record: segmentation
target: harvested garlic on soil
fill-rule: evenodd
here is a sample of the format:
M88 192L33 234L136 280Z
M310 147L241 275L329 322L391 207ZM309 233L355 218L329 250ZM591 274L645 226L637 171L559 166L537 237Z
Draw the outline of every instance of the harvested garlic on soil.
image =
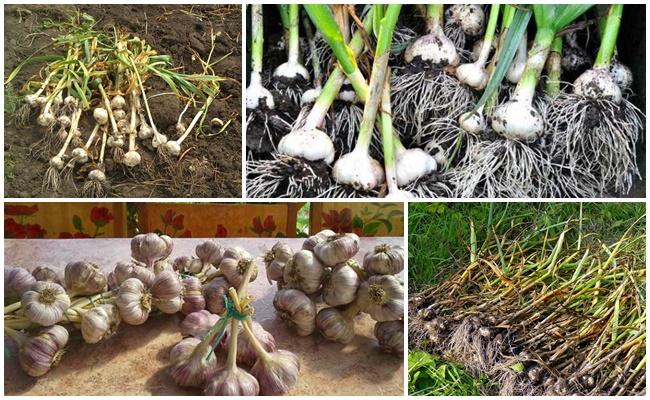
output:
M165 270L157 274L151 288L152 303L158 310L168 314L173 314L181 310L183 301L182 299L183 285L177 273L172 270Z
M118 309L114 304L103 304L89 310L83 314L81 322L81 329L82 335L86 343L97 343L103 339L110 336L116 332L119 325L120 319Z
M43 281L34 283L31 289L22 294L21 301L24 316L32 322L45 326L53 325L62 320L65 312L70 305L70 299L64 288L57 283Z
M129 278L136 278L143 282L146 287L151 287L152 284L155 278L155 274L150 270L141 265L139 265L133 262L118 262L112 272L108 276L108 284L109 288L114 289L119 288L122 282Z
M327 237L326 240L318 244L314 248L314 254L327 266L333 267L350 259L359 251L359 237L353 233L346 233L344 234L339 234Z
M19 355L19 362L23 370L29 375L35 377L41 376L48 372L51 368L57 365L63 354L63 349L67 343L69 338L68 331L58 324L42 329L33 336L26 338L21 345Z
M196 387L201 388L217 370L217 359L211 347L203 345L201 339L191 337L184 339L174 346L170 353L170 359L171 365L168 371L177 385L184 387Z
M319 311L316 317L316 325L319 331L327 340L334 341L344 344L351 342L355 336L353 316L348 314L356 314L357 308L354 304L342 311L335 308L325 308Z
M189 314L180 322L180 331L182 336L191 336L201 338L208 333L209 330L217 323L220 318L218 315L212 313L207 310L200 310Z
M252 365L258 360L258 355L255 347L247 335L242 334L243 328L238 324L239 333L237 343L237 351L236 362L246 365ZM262 325L254 321L250 321L250 327L252 332L265 351L272 352L276 350L276 346L275 339L272 334L265 330ZM230 326L227 329L227 333L222 340L224 348L227 352L229 350Z
M402 319L404 311L403 288L398 279L391 275L374 275L360 285L359 296L362 311L367 312L376 321L389 321Z
M148 269L153 269L154 263L158 260L167 258L171 253L173 249L173 243L170 237L166 235L159 236L154 233L136 235L131 241L131 252L133 258L145 264Z
M249 265L249 264L253 263L253 274L250 280L251 282L255 280L257 276L257 269L253 257L245 250L239 247L232 248L227 248L219 265L219 269L228 281L233 287L238 288L242 281L245 272Z
M308 250L313 252L316 245L325 241L329 237L336 235L334 231L327 229L321 231L316 234L311 236L303 242L302 250Z
M41 267L39 266L32 271L32 276L38 281L47 281L59 284L61 283L59 277L58 273L52 269L48 267Z
M375 247L373 251L368 253L364 256L363 269L371 275L394 275L402 271L404 267L404 249L400 246L394 246L387 244L383 244Z
M135 278L128 278L120 285L116 300L116 304L119 310L119 313L123 321L131 325L139 325L145 322L148 318L151 307L151 294L141 281Z
M286 263L283 272L283 282L286 288L298 289L307 294L312 294L320 290L322 278L325 272L325 268L312 252L307 250L301 250L295 253L291 259Z
M217 277L204 285L203 289L206 302L206 307L210 312L221 315L225 312L225 308L223 296L227 294L229 289L231 286L229 282L223 277Z
M322 295L324 302L331 306L338 306L348 304L354 301L356 298L357 291L361 282L358 271L360 266L353 260L348 260L347 262L339 264L333 268L331 272L325 275L323 282L323 288Z
M374 334L377 339L380 346L384 351L401 355L403 351L404 340L403 335L403 320L397 320L395 321L391 321L377 322L374 329Z
M251 369L251 374L257 378L260 388L260 395L273 395L278 396L287 394L292 387L296 384L300 368L300 363L299 359L295 354L285 350L278 350L259 358L255 364Z
M283 278L283 270L286 263L290 260L293 255L293 251L289 245L279 242L278 242L265 254L264 260L266 267L266 273L269 284L273 281L281 281Z
M280 318L289 323L296 331L298 335L303 336L310 335L315 329L316 307L312 300L301 291L294 289L282 289L277 292L274 298L273 303L275 308L279 313Z
M182 295L183 301L181 311L187 315L205 308L206 302L203 295L202 284L200 280L192 275L187 277L182 280L183 290Z
M4 278L5 299L12 301L17 300L36 283L37 279L27 270L23 268L7 267L4 272Z
M70 296L85 295L91 295L103 292L107 286L107 278L95 264L87 262L80 261L67 264L64 273L64 284L68 291Z

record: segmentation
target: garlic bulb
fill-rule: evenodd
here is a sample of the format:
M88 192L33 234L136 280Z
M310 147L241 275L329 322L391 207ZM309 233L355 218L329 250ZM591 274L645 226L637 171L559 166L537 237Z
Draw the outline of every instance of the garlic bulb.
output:
M4 272L4 278L5 299L12 301L20 299L23 294L27 291L35 284L37 280L30 272L23 268L7 267Z
M298 335L303 336L310 335L315 329L316 307L312 300L301 291L293 289L282 289L277 292L273 302L275 309L279 312L279 316L284 320L290 323Z
M109 336L115 333L119 324L120 320L118 309L114 304L103 304L89 310L83 314L81 322L81 329L82 335L86 343L96 343Z
M246 365L252 365L258 360L258 355L254 346L247 335L242 334L243 328L238 324L239 333L237 340L237 353L236 362ZM253 334L266 352L274 352L276 349L275 339L272 334L265 330L262 325L254 321L250 321L250 327ZM225 335L222 341L224 349L228 351L230 343L230 324L226 331L227 335Z
M256 378L241 368L237 367L233 369L226 368L218 371L209 381L203 393L208 396L257 396L259 393L259 384Z
M404 311L404 293L403 288L398 279L391 275L373 275L367 281L362 283L359 290L359 297L362 307L362 311L367 312L371 317L377 321L389 321L402 319Z
M224 254L225 250L220 244L214 241L206 241L196 246L195 251L198 257L202 262L203 266L202 271L207 270L211 266L215 265L219 265Z
M313 252L316 245L326 240L328 237L336 235L334 231L327 229L321 231L316 234L311 236L303 242L302 249L311 251Z
M377 322L374 329L374 334L377 339L380 346L384 351L391 353L402 354L404 349L404 343L403 330L404 328L402 320L391 321Z
M173 264L173 263L166 259L162 259L155 262L154 261L153 271L155 275L156 275L163 271L167 270L171 271L175 271Z
M24 316L32 322L45 326L53 325L62 320L65 312L70 305L70 299L64 288L58 284L51 282L41 281L34 284L31 289L22 294L21 301Z
M353 305L345 311L341 311L335 308L325 308L319 311L316 317L316 325L319 331L327 340L334 341L344 344L351 342L355 336L353 316L349 315L350 311L356 311L356 306Z
M225 278L217 277L204 285L203 289L206 302L206 308L211 312L215 314L223 314L225 311L223 296L227 294L229 289L231 286L229 282Z
M402 271L404 267L404 251L402 246L394 246L387 244L383 244L375 247L373 251L368 253L364 256L363 269L371 275L394 275Z
M325 271L324 267L311 251L307 250L301 250L295 253L291 259L286 263L283 272L283 280L286 288L291 288L298 289L307 294L312 294L318 291L321 285L322 278Z
M157 274L151 288L152 303L158 310L168 314L173 314L181 310L183 301L182 299L183 285L175 271L165 270Z
M180 322L180 331L182 336L191 336L201 338L218 322L220 316L213 314L206 310L200 310L189 314Z
M155 261L167 258L171 253L173 249L173 244L172 240L169 236L163 235L159 236L154 233L136 235L131 241L131 253L133 258L145 264L148 269L153 269Z
M29 337L22 343L19 354L19 362L23 370L29 375L35 377L41 376L48 372L52 367L57 365L63 354L63 349L67 343L69 338L68 330L58 325L54 325L49 327L41 329L36 335Z
M173 263L173 269L178 272L180 273L189 272L190 264L191 266L192 261L197 259L190 257L186 256L182 256L176 258Z
M250 371L252 375L257 378L260 388L260 395L284 395L296 384L300 368L300 362L298 357L294 354L285 350L278 350L268 354L264 357L260 357Z
M322 295L324 302L331 306L338 306L348 304L352 302L356 299L356 294L361 282L358 272L359 266L353 259L346 262L339 264L327 275L323 281L323 288Z
M217 360L212 348L208 345L204 345L200 339L191 337L184 339L174 346L170 353L170 359L171 365L168 371L177 385L184 387L203 387L208 380L217 370Z
M155 274L150 270L139 264L131 262L118 262L112 272L108 276L108 284L109 288L114 289L118 288L127 278L136 278L143 282L146 287L151 287L152 284L155 278Z
M257 276L257 268L252 256L244 249L237 247L226 249L219 265L220 270L228 281L233 287L238 288L242 281L244 273L252 262L254 270L250 280L251 282L255 280Z
M115 304L117 305L121 317L127 324L134 325L139 325L145 322L148 318L151 307L151 294L141 281L135 278L128 278L120 285Z
M266 254L264 258L266 269L266 273L269 284L273 281L281 281L283 278L283 270L286 263L290 260L293 255L293 251L289 245L279 242L277 242Z
M67 264L64 271L64 282L65 286L68 291L70 296L83 295L90 295L104 292L107 286L107 278L95 264L81 261Z
M58 273L52 269L48 267L41 267L39 266L32 271L32 276L38 281L47 281L56 283L61 284Z
M346 233L344 234L339 234L327 237L327 239L314 247L314 252L318 258L326 265L332 267L338 264L346 261L353 257L359 251L359 237L353 233Z
M183 290L182 295L183 301L181 311L186 315L205 308L206 302L203 295L202 284L200 280L192 275L187 277L182 280Z

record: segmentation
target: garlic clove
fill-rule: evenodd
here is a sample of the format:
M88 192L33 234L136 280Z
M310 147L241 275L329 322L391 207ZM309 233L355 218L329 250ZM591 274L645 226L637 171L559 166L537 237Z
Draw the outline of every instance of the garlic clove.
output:
M398 279L391 275L374 275L361 284L359 291L359 297L362 310L370 315L376 321L387 321L403 319L404 309L404 293L403 288Z
M223 369L219 371L212 377L208 381L204 394L210 396L257 396L260 390L258 381L255 377L238 366L233 369Z
M187 315L205 308L206 302L203 293L202 284L200 280L193 276L188 276L182 280L183 289L182 296L183 301L181 311Z
M23 370L29 375L35 377L41 376L48 372L51 368L57 365L63 354L63 349L67 343L69 338L68 330L58 325L54 325L43 329L34 335L27 338L21 346L19 354L19 362Z
M353 233L347 233L330 236L324 241L318 244L314 248L314 254L327 266L333 267L348 260L356 255L359 249L359 237Z
M179 386L186 387L203 387L208 380L217 371L217 359L211 347L202 345L201 339L189 337L184 339L174 346L170 352L170 363L169 372L172 378Z
M180 330L182 337L191 336L201 338L218 322L219 316L211 313L207 310L200 310L189 314L180 322Z
M356 299L357 291L361 282L358 272L359 266L354 260L348 260L347 262L339 264L329 273L323 281L323 288L322 295L324 302L331 306L339 306L351 303Z
M136 235L131 241L131 247L132 257L137 260L146 264L147 268L153 269L155 261L167 258L171 253L173 249L173 244L172 240L169 236L163 235L159 236L154 233Z
M203 289L206 302L206 308L212 313L221 315L226 311L223 299L223 296L226 295L231 285L224 277L217 277L204 285Z
M117 330L120 320L118 308L112 304L103 304L89 310L83 314L81 322L81 329L82 335L86 343L97 343L103 339L113 335Z
M353 320L347 317L339 310L335 308L324 308L318 312L316 319L316 325L319 331L327 340L334 341L344 344L351 342L354 338L355 334L354 329L354 324Z
M39 266L32 271L32 276L38 281L47 281L59 284L61 284L58 273L52 269L48 267L43 267Z
M257 378L260 388L260 395L273 395L277 396L287 394L292 387L297 383L300 366L299 358L294 354L285 350L278 350L268 354L268 357L260 357L251 370L251 374Z
M27 270L23 268L7 267L4 272L4 279L5 299L11 301L17 300L36 283L37 279Z
M282 289L277 292L273 300L273 304L279 315L283 320L289 322L298 335L303 336L310 335L315 329L316 307L312 300L301 291L293 289Z
M32 322L45 326L53 325L62 320L65 312L70 305L70 298L63 287L53 282L41 281L34 284L31 289L22 294L21 301L24 316Z
M377 339L380 346L383 350L389 353L394 353L399 355L403 354L404 348L404 339L403 332L404 328L402 320L397 320L395 321L391 321L377 322L374 329L374 334Z
M368 253L364 256L363 269L371 275L395 275L402 271L404 267L404 249L400 246L394 246L387 244L383 244L375 247L374 250Z
M82 295L90 295L104 292L107 286L107 278L95 264L81 261L67 264L64 271L64 283L66 288L71 296Z
M291 259L286 263L283 272L283 279L284 287L298 289L307 294L311 294L315 293L320 289L322 278L325 272L324 267L311 251L305 250L301 250L295 253Z
M142 282L135 278L128 278L120 285L115 303L119 310L119 313L123 321L131 325L140 325L147 320L151 310L152 302L151 294Z

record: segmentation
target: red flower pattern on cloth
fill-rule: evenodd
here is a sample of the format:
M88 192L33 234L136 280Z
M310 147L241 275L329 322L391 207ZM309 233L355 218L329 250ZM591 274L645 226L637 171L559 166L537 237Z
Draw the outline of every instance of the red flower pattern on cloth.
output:
M325 213L322 215L324 223L323 227L331 230L337 233L344 233L353 232L352 223L352 212L350 208L345 208L340 211L336 210L330 210L329 213Z
M261 216L257 216L253 218L252 222L252 226L250 229L259 236L267 236L271 237L273 232L278 228L274 220L273 216L270 215L265 217L263 221Z
M215 235L215 237L219 238L223 238L228 237L228 232L226 228L221 224L218 224L217 227Z
M109 209L105 207L95 207L91 210L90 217L90 221L98 227L102 227L106 225L114 219L113 214L109 212Z
M14 218L9 218L5 220L5 238L11 238L15 239L24 238L43 238L47 231L38 224L20 224Z
M5 215L18 216L30 216L38 211L38 205L29 206L25 205L5 205L4 209Z

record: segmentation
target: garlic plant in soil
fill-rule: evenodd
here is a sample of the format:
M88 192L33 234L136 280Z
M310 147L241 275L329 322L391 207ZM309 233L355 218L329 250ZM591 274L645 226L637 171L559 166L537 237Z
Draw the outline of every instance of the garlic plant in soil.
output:
M300 44L299 31L300 19L299 15L300 9L300 4L288 4L288 18L287 22L288 26L288 60L276 68L273 73L274 87L280 94L287 97L296 104L300 104L303 90L299 85L309 83L310 77L308 70L300 63Z
M358 315L364 312L372 313L372 318L379 321L395 321L401 325L403 317L403 291L400 282L392 275L400 273L403 269L403 249L399 246L383 245L377 246L365 255L363 268L354 259L359 249L359 237L354 234L344 234L338 235L331 231L324 230L306 240L301 251L294 254L283 268L291 267L294 258L303 259L305 254L314 254L322 264L333 267L322 274L317 288L310 287L311 295L299 288L292 287L284 278L292 274L277 275L278 290L274 299L274 305L280 318L285 321L298 336L310 335L317 331L328 340L346 344L355 339L355 321ZM378 328L377 338L381 347L393 352L397 351L396 341L403 340L396 328Z

